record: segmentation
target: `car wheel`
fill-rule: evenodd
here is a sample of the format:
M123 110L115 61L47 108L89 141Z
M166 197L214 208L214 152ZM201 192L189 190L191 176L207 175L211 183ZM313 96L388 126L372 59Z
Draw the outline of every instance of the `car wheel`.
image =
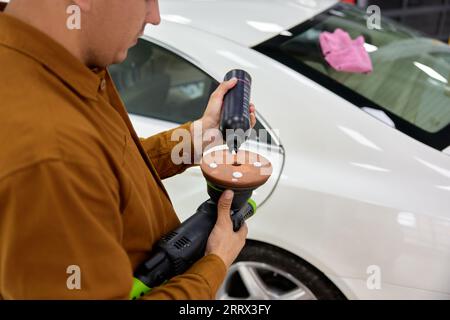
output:
M230 268L223 284L217 294L217 299L228 300L238 299L257 300L335 300L345 299L345 297L329 279L322 273L307 262L284 250L267 244L251 240L247 240L246 245L234 263Z

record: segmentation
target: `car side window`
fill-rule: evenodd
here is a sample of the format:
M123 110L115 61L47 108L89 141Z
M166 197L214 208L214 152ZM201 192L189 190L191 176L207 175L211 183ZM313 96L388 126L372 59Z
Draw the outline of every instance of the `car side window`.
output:
M208 103L210 96L219 84L216 80L183 58L172 52L146 40L139 39L138 44L130 49L126 60L120 64L110 66L109 70L113 80L129 113L177 123L183 123L199 119L202 115ZM255 127L256 133L249 138L260 140L259 130L266 128L257 120ZM265 143L272 143L272 138L268 132L264 139Z
M113 80L129 113L179 123L195 120L201 117L212 93L218 85L217 81L191 63L174 53L143 39L139 39L138 44L129 50L127 58L123 63L108 67Z

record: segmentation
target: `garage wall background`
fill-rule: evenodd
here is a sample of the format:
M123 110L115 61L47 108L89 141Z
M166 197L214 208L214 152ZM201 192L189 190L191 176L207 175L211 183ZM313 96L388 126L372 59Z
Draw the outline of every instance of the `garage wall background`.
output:
M380 6L382 15L403 23L423 32L437 39L450 43L450 0L356 0L357 5L365 9L370 5L374 4Z

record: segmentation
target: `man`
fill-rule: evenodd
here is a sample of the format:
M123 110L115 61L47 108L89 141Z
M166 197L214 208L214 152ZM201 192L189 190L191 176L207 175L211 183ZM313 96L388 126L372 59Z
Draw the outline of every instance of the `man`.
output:
M126 58L128 49L135 44L147 23L158 26L160 18L157 0L12 0L0 16L0 175L0 299L128 299L133 281L133 270L149 256L149 251L158 239L180 223L160 179L184 172L188 164L175 165L170 158L171 150L177 142L170 141L172 130L140 141L133 129L125 109L106 69L108 65L121 62ZM237 233L233 232L229 215L232 192L226 191L218 204L218 219L207 244L206 255L182 275L175 277L164 285L151 291L144 299L213 299L230 265L244 245L247 232L246 225ZM221 84L213 94L202 118L194 122L205 130L218 127L220 110L224 95L237 81L229 81ZM67 8L71 5L79 6L81 14L81 29L67 29ZM189 130L192 136L194 123L187 123L179 128ZM255 107L251 105L251 126L255 123Z

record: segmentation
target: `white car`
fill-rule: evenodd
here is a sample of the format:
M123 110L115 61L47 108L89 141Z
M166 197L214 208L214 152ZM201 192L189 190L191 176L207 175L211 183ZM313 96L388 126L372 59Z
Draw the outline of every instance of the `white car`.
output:
M354 7L327 0L220 0L214 1L164 0L160 3L163 22L157 27L149 26L124 63L110 67L110 71L127 106L138 135L145 137L200 117L211 93L229 70L236 68L247 70L253 78L252 99L257 108L258 128L268 129L270 148L261 141L249 140L243 147L261 152L271 160L275 169L268 183L256 191L253 198L259 205L257 214L248 221L250 240L230 272L217 298L233 299L450 299L450 47L382 17L381 30L367 28L366 13ZM355 38L363 34L374 68L371 74L355 74L339 72L330 67L324 59L318 44L319 33L341 28ZM180 175L164 181L180 217L185 220L207 198L206 183L199 169L195 167Z

